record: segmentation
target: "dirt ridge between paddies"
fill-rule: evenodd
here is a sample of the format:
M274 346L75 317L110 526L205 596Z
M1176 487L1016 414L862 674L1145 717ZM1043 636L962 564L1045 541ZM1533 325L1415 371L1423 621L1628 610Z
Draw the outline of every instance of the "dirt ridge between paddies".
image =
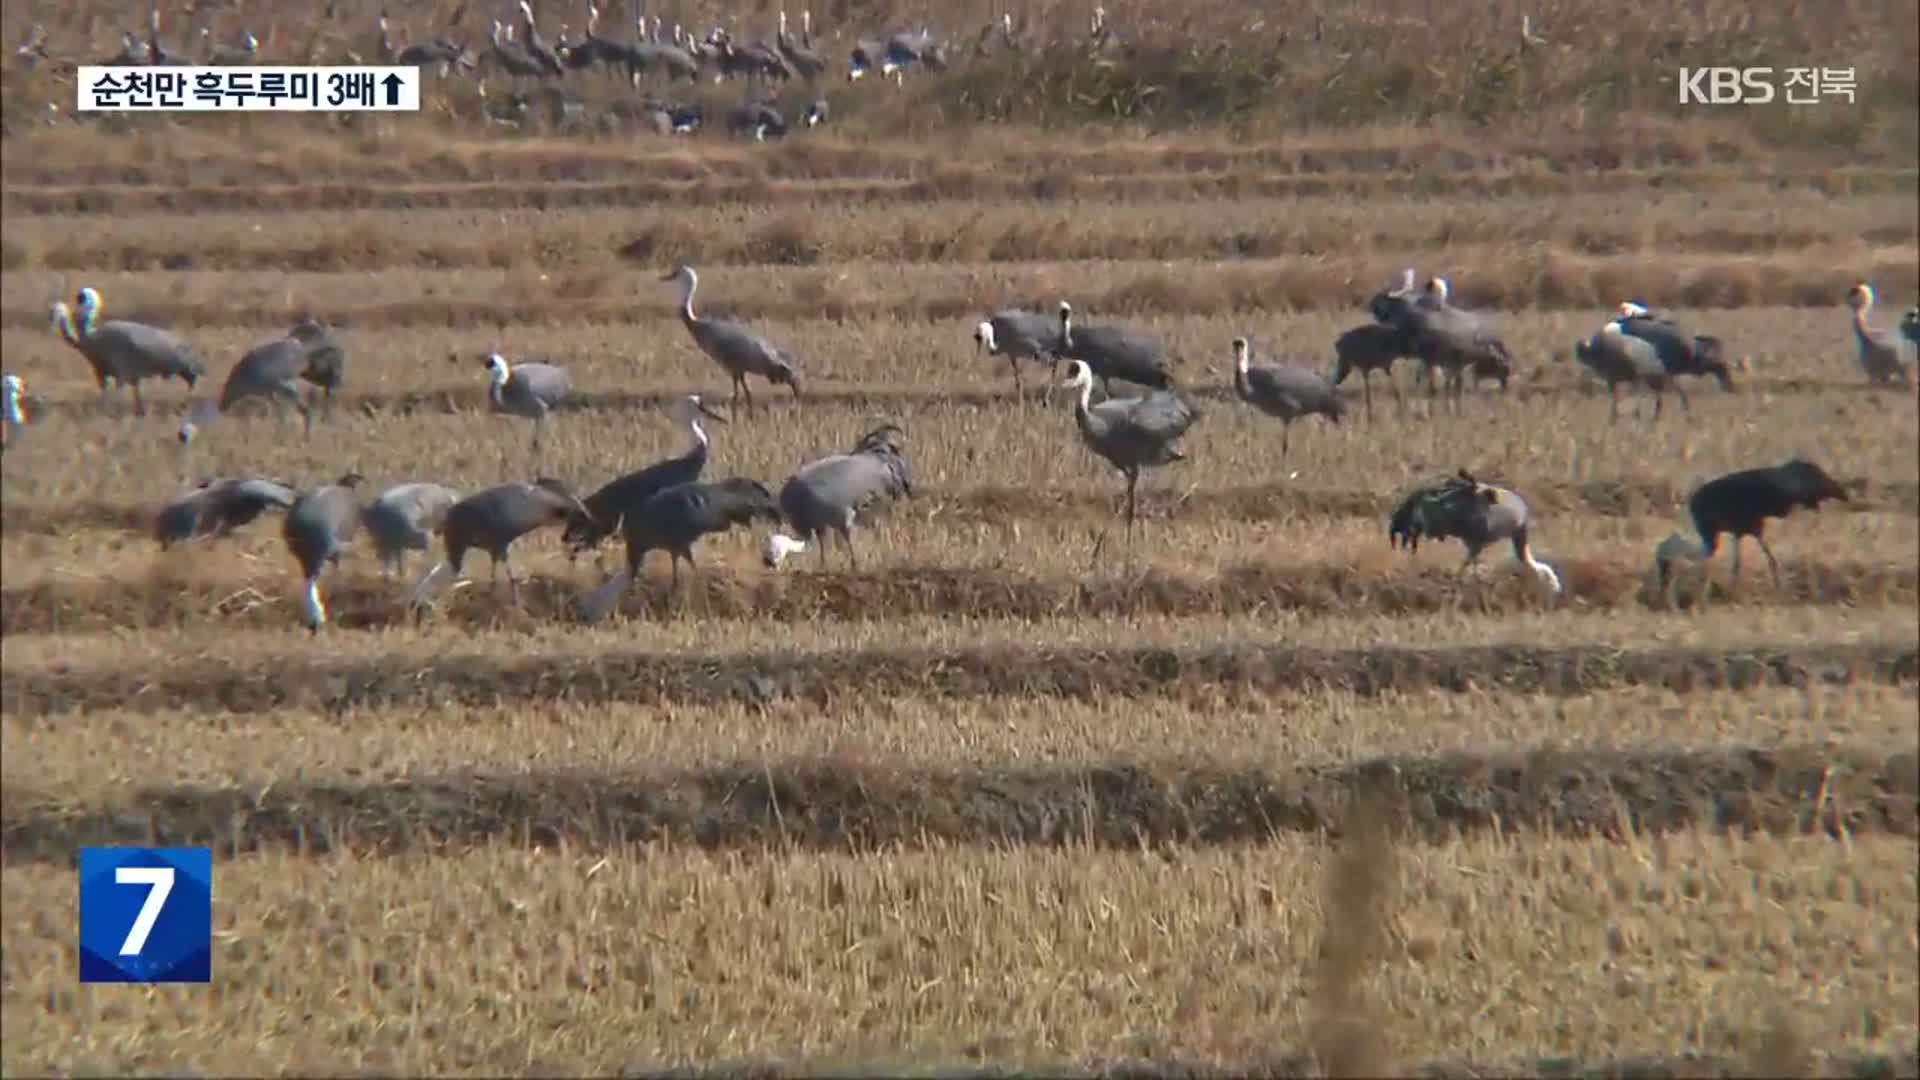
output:
M1405 252L1342 251L1324 256L1171 262L1159 260L991 263L870 263L843 270L803 249L757 265L728 296L726 314L744 320L960 320L968 330L982 314L1006 306L1010 289L1000 281L1011 268L1036 278L1065 275L1106 284L1074 291L1073 301L1103 318L1151 315L1219 316L1234 313L1335 311L1357 315L1385 265L1404 266ZM472 271L459 296L437 291L436 275L389 271L390 286L367 299L366 274L291 273L283 284L263 289L256 273L188 275L204 289L192 299L161 299L162 271L151 284L117 283L120 291L151 295L128 303L120 315L190 333L215 328L285 327L320 305L331 324L356 331L408 327L471 331L483 327L615 326L650 333L677 317L677 299L645 280L657 270L603 266L570 270ZM1611 312L1625 295L1658 296L1666 306L1701 311L1760 306L1833 310L1838 287L1832 261L1845 261L1847 276L1869 279L1890 296L1912 296L1920 282L1915 246L1904 243L1861 251L1722 256L1685 254L1593 256L1562 249L1518 247L1489 252L1476 261L1470 307L1501 311ZM65 274L23 270L10 272L21 301L0 306L0 328L48 336L46 297L65 291ZM166 273L167 290L184 278Z
M1764 644L1732 649L1498 645L1437 648L1318 649L1280 645L1246 645L1188 649L1006 646L674 654L633 651L506 659L496 655L448 655L426 663L403 657L336 659L323 654L276 658L269 667L187 658L150 670L130 667L10 671L0 683L0 708L12 718L48 718L101 707L141 713L196 708L244 712L293 706L329 712L414 706L495 705L509 702L762 703L781 698L814 702L827 709L839 695L956 697L994 695L1079 699L1153 695L1172 698L1234 689L1263 692L1331 688L1366 696L1388 691L1494 691L1567 695L1627 686L1654 686L1681 693L1695 690L1869 682L1903 685L1920 676L1920 646L1910 639L1786 645Z
M809 383L803 402L810 406L893 411L934 406L985 408L1014 405L1037 396L1031 389L1020 395L1010 383L1001 390L913 386L865 387ZM485 389L475 390L470 383L438 389L341 392L329 408L393 417L421 414L468 415L487 411ZM684 397L684 390L580 390L553 408L554 414L655 412ZM1847 394L1876 395L1900 392L1868 383L1863 376L1742 377L1735 393L1778 395ZM1502 392L1491 381L1469 390L1469 405L1484 399L1499 403L1576 396L1593 399L1595 409L1606 410L1605 391L1573 378L1530 381L1525 370ZM70 422L123 417L131 410L124 399L102 400L97 393L82 391L71 397L30 396L25 403L36 420L47 416ZM1451 419L1452 402L1419 386L1402 386L1407 413L1425 421L1428 409L1441 419ZM1195 401L1225 404L1236 400L1230 387L1212 381L1179 385L1180 394ZM1340 389L1352 414L1360 412L1363 389L1357 376ZM1400 412L1389 390L1381 389L1380 419L1395 418ZM1647 410L1646 403L1622 390L1622 410L1632 422L1634 410ZM1725 393L1704 379L1694 392L1715 396ZM1066 394L1056 393L1053 408L1065 413ZM771 398L776 404L792 400L782 389ZM1140 392L1116 382L1115 395ZM1414 378L1403 370L1397 377L1405 384ZM1536 373L1552 370L1545 364L1533 368ZM155 409L176 407L155 400ZM1412 369L1413 361L1402 361L1397 367Z
M1083 845L1111 848L1257 843L1283 831L1339 835L1346 810L1359 795L1385 810L1395 829L1414 838L1442 841L1484 829L1626 836L1695 828L1788 834L1919 833L1920 787L1915 748L1842 745L1648 751L1523 749L1349 762L1275 770L1224 763L1130 761L1009 768L932 769L842 757L744 763L699 770L616 773L581 770L427 776L364 784L273 783L262 788L153 787L110 807L76 809L60 796L8 788L4 818L6 864L69 858L76 846L111 844L209 845L229 856L262 848L390 852L516 842L604 851L643 842L691 843L708 848L870 850L962 844Z
M886 516L898 520L1001 521L1081 519L1093 524L1110 519L1116 503L1111 493L1080 488L1056 489L982 485L963 488L916 487L913 498L887 506ZM1183 518L1246 521L1293 521L1336 518L1374 518L1384 522L1403 492L1312 487L1278 482L1194 489L1178 498L1178 512ZM1668 515L1682 506L1692 487L1659 477L1629 477L1560 484L1528 484L1523 491L1531 507L1554 516L1640 517ZM17 496L0 504L0 532L10 537L33 535L66 536L82 530L109 529L148 534L162 503L134 504L77 499L55 503L33 502ZM1867 513L1920 514L1920 485L1857 477L1841 479L1850 501L1824 504L1822 514ZM582 479L595 485L613 476Z
M767 624L865 621L882 611L893 617L957 615L985 619L1134 618L1145 616L1252 615L1279 610L1330 615L1422 615L1453 611L1484 616L1536 608L1542 603L1532 580L1493 561L1484 579L1462 581L1454 572L1330 564L1242 563L1212 577L1152 570L1123 577L1046 577L999 569L960 567L891 567L851 574L843 571L734 574L713 566L675 588L653 576L626 594L619 609L625 617L651 619L749 619ZM56 579L0 591L0 635L86 633L212 625L237 631L291 626L298 616L290 583L179 578L162 573L143 582ZM1778 589L1759 578L1730 596L1723 572L1706 602L1822 607L1913 606L1920 602L1920 569L1907 565L1787 561ZM579 597L599 576L584 569L573 576L534 574L521 578L519 607L509 612L503 590L482 586L442 599L433 620L469 630L485 630L503 619L564 624L574 620ZM1565 593L1560 602L1588 611L1691 609L1701 605L1699 576L1677 577L1671 597L1651 586L1644 564L1569 558L1557 564ZM362 573L334 578L326 592L335 631L361 631L403 627L414 622L402 599L407 585Z

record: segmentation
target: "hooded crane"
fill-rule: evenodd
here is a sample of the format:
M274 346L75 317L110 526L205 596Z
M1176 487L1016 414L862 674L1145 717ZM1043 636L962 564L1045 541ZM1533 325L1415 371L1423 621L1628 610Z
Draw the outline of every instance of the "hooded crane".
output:
M850 534L861 511L876 498L911 497L911 470L895 439L902 433L897 426L888 423L863 436L851 452L822 458L803 466L784 484L779 496L781 510L799 537L771 533L763 547L763 560L770 568L777 567L786 556L806 549L809 543L815 544L823 568L827 535L838 533L852 569L858 571L857 556Z
M570 520L562 536L571 558L597 547L609 536L619 531L625 518L636 511L653 495L666 488L698 480L710 456L710 440L700 421L703 417L722 424L727 422L703 403L699 395L690 395L676 402L675 414L688 428L693 444L684 454L657 462L614 479L582 500L589 515Z
M358 472L348 472L337 481L302 496L290 507L283 525L283 537L304 576L303 624L315 634L327 620L327 613L319 587L319 577L327 566L337 564L347 542L352 538L360 519L354 490L363 479Z
M299 496L290 486L260 478L219 478L204 481L195 489L167 504L157 513L154 524L154 536L163 551L175 544L202 537L220 538L250 523L269 510L290 508Z
M1872 383L1878 385L1897 383L1903 387L1910 385L1910 375L1916 347L1914 341L1868 325L1867 318L1876 297L1872 289L1866 282L1859 282L1848 292L1847 303L1854 313L1852 323L1857 349L1858 362Z
M444 485L428 482L410 482L389 487L361 510L361 526L372 540L381 563L383 578L404 574L407 551L427 551L450 509L460 498L460 492Z
M26 424L26 416L23 403L26 387L24 380L12 372L5 372L0 378L0 388L3 388L4 400L0 407L0 453L17 441Z
M508 562L508 547L520 537L539 528L591 516L582 503L560 480L542 477L532 483L506 483L466 497L449 508L440 527L446 557L427 572L416 585L409 599L409 608L416 608L438 590L440 581L448 575L463 581L462 568L468 550L485 550L491 558L491 579L496 582L501 569L506 570L512 602L519 604L518 583Z
M683 560L694 570L693 547L703 536L724 532L737 525L750 526L754 520L780 521L781 511L770 492L755 480L735 477L715 483L692 482L669 487L653 495L623 521L622 530L627 549L627 566L581 599L580 609L583 620L595 623L608 615L631 583L639 577L645 554L656 549L669 552L674 587L678 584L678 563Z
M789 352L738 322L726 319L702 318L696 315L693 302L698 283L697 272L690 265L682 264L662 277L663 281L679 281L681 288L680 318L694 341L731 379L733 391L728 412L735 413L739 397L744 395L748 406L753 404L746 376L759 375L772 383L788 385L797 399L801 393L801 386L795 363Z
M261 344L248 351L235 366L222 389L218 411L228 413L242 401L257 398L274 402L284 417L284 407L289 403L302 414L304 431L311 434L312 410L303 398L297 380L304 380L330 393L340 383L344 360L342 352L321 324L304 318L282 337Z
M549 74L548 69L524 48L513 40L499 21L494 19L490 32L490 50L487 55L515 81L524 78L542 78Z
M1235 358L1234 391L1239 398L1266 414L1283 421L1282 460L1288 454L1291 422L1300 417L1317 414L1336 424L1341 423L1345 408L1344 398L1328 379L1318 372L1294 365L1256 365L1251 363L1249 341L1239 336L1231 342Z
M1900 326L1900 333L1908 342L1911 348L1920 350L1920 305L1908 309L1902 319Z
M1713 376L1724 390L1732 391L1731 371L1723 356L1724 348L1720 338L1691 334L1664 314L1656 314L1634 301L1625 301L1620 305L1618 317L1613 322L1625 335L1645 341L1653 347L1660 363L1669 376ZM1674 389L1680 393L1683 406L1690 408L1678 383L1673 382Z
M493 411L528 418L534 421L532 447L535 452L539 451L541 434L548 414L571 397L573 388L569 374L564 368L544 363L525 363L510 366L499 352L490 353L483 365L490 373L488 400Z
M1529 540L1530 515L1526 503L1514 491L1478 482L1463 468L1455 478L1412 492L1392 514L1389 525L1390 547L1403 545L1409 553L1417 550L1420 540L1458 538L1467 546L1467 557L1457 574L1462 575L1477 565L1486 547L1505 539L1511 542L1516 560L1525 564L1557 594L1563 590L1558 576L1550 566L1533 558Z
M1084 360L1070 362L1063 386L1080 391L1074 401L1075 417L1084 443L1094 453L1111 463L1126 478L1125 507L1129 536L1136 516L1136 490L1141 470L1186 459L1174 444L1196 421L1200 412L1172 391L1154 391L1143 397L1108 399L1096 405L1090 404L1093 374Z
M193 349L171 332L141 323L124 320L96 321L103 305L96 290L86 286L78 294L78 329L65 302L56 302L51 309L50 320L66 342L86 358L93 370L104 402L109 382L130 386L137 413L146 413L139 385L145 378L180 378L191 389L204 373L204 364Z
M1404 399L1391 369L1399 358L1413 355L1403 329L1377 322L1369 322L1353 328L1341 334L1335 341L1336 360L1331 382L1337 388L1354 371L1360 372L1363 380L1363 403L1366 416L1371 422L1371 376L1376 372L1382 373L1394 395L1397 405L1404 410Z
M753 100L728 111L728 129L735 135L763 142L767 137L779 138L784 137L788 130L788 124L781 112L770 103Z
M1621 384L1638 384L1646 387L1655 397L1654 420L1661 415L1666 390L1670 387L1686 402L1685 393L1661 362L1653 343L1642 337L1625 333L1619 320L1611 320L1589 338L1575 343L1573 352L1578 362L1606 383L1610 397L1610 417L1617 420L1619 400L1618 389Z
M790 68L801 77L810 82L816 80L825 69L826 61L810 46L810 10L802 10L802 37L797 41L789 36L786 10L782 7L778 14L778 26L775 42L776 47Z
M978 346L990 355L1006 357L1014 378L1017 393L1022 391L1018 361L1025 360L1035 362L1046 360L1056 368L1058 361L1056 353L1060 346L1059 323L1044 314L1008 308L996 313L976 325L973 336Z
M1073 326L1071 304L1063 300L1059 305L1059 358L1082 361L1092 376L1100 378L1106 392L1111 393L1110 379L1117 378L1146 387L1164 390L1172 386L1172 377L1164 359L1164 350L1159 343L1143 335L1115 326Z
M1688 510L1698 537L1697 542L1678 532L1668 537L1656 547L1655 566L1658 583L1663 591L1670 582L1672 564L1677 561L1709 561L1717 551L1720 535L1733 536L1733 576L1739 578L1741 539L1750 536L1756 540L1768 560L1776 587L1779 583L1779 566L1763 535L1767 518L1785 518L1797 507L1816 511L1824 500L1849 501L1844 489L1818 465L1797 457L1781 465L1740 470L1706 482L1688 497Z
M524 51L542 70L546 76L562 76L565 69L552 49L548 47L537 30L532 7L529 0L520 0L519 8L523 16L525 34Z

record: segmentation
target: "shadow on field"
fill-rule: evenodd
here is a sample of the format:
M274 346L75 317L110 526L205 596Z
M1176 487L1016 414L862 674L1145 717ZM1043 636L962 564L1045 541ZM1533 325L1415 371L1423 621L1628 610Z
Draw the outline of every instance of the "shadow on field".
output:
M1776 833L1915 833L1920 784L1912 750L1799 747L1685 752L1535 751L1390 759L1274 771L1221 765L1165 763L999 769L925 769L844 757L649 773L460 774L369 784L277 784L258 790L169 787L140 791L119 807L77 810L10 785L6 795L4 859L8 864L71 859L75 846L111 844L209 845L228 855L259 849L390 853L506 842L597 849L658 840L717 849L889 850L947 845L1086 845L1110 848L1258 843L1284 832L1341 834L1348 806L1363 792L1394 836L1439 842L1465 832L1531 830L1614 837L1695 828Z
M760 706L782 697L831 709L842 695L973 697L999 695L1089 700L1131 696L1210 697L1223 689L1270 692L1332 689L1361 695L1432 690L1571 695L1629 686L1656 687L1679 693L1752 687L1908 683L1920 675L1920 656L1911 641L1764 646L1735 649L1620 649L1599 646L1322 649L1253 644L1200 649L1150 647L1062 648L1016 645L969 649L897 649L729 654L608 652L540 656L467 654L428 661L402 656L351 658L268 656L264 667L211 659L183 659L153 670L110 666L13 672L0 682L0 709L15 722L97 709L142 713L195 709L245 712L288 707L338 713L374 708L492 706L515 702L738 703Z
M1284 611L1356 617L1436 614L1493 615L1539 610L1546 602L1531 580L1496 562L1483 578L1460 581L1452 571L1315 564L1294 567L1245 563L1208 578L1151 570L1128 577L1043 577L985 568L903 567L850 574L842 570L736 574L712 566L675 588L661 575L628 592L619 608L625 617L655 620L749 619L760 622L836 622L962 614L987 619L1108 618L1256 615ZM9 635L173 628L211 624L229 628L286 628L297 621L294 588L201 578L162 566L144 582L53 580L0 591L0 632ZM1722 570L1704 606L1698 574L1678 580L1671 600L1648 585L1643 568L1589 559L1558 562L1566 592L1560 603L1584 611L1690 608L1720 605L1888 605L1920 603L1920 567L1853 563L1786 563L1780 588L1752 574L1731 592ZM602 578L584 565L575 577L531 575L522 580L519 607L482 572L473 585L444 597L427 620L479 631L506 625L572 622L580 595ZM367 630L409 625L405 581L343 575L326 584L335 629Z

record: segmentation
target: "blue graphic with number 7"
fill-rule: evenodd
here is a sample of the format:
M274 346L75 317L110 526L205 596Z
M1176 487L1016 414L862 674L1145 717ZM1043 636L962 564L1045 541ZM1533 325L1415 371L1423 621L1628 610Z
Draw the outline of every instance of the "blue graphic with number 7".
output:
M209 848L158 848L114 847L79 850L79 973L81 982L206 983L210 981L211 914L211 856Z

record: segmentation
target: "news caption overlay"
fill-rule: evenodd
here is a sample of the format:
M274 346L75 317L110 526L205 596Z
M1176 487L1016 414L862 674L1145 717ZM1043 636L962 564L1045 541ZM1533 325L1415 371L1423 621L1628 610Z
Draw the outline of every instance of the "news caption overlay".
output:
M420 110L421 71L413 66L379 67L143 66L81 66L78 70L76 109L85 112L195 111L210 112L271 111L292 112L403 112Z
M212 865L210 848L89 847L80 849L78 862L79 974L81 983L209 983L211 971L211 887Z

